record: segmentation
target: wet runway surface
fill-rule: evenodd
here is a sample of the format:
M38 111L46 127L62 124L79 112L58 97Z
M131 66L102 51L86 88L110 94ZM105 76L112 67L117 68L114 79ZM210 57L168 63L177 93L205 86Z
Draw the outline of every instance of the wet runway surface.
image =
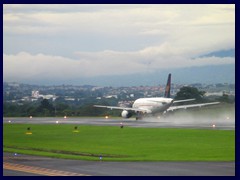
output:
M3 122L6 123L18 123L41 124L57 124L55 123L63 124L90 125L113 126L119 126L121 122L125 126L134 127L157 128L183 128L206 129L213 129L211 128L218 129L231 130L235 130L235 120L229 119L228 118L216 120L217 119L211 120L210 118L208 119L187 119L178 118L180 119L172 118L160 118L162 119L154 118L146 118L142 120L128 119L120 119L122 118L116 119L109 118L107 119L102 117L96 118L41 118L35 117L31 118L28 117L24 118L3 118Z
M3 175L6 176L235 176L235 162L117 162L93 161L69 160L25 155L10 153L4 153L3 161ZM18 123L41 124L65 124L88 125L113 126L119 126L121 122L126 126L132 127L159 128L182 128L205 129L235 130L235 122L232 120L227 118L223 121L209 120L184 121L180 122L170 118L169 119L147 118L146 119L137 121L133 119L123 120L124 119L86 118L31 118L3 118L3 123Z

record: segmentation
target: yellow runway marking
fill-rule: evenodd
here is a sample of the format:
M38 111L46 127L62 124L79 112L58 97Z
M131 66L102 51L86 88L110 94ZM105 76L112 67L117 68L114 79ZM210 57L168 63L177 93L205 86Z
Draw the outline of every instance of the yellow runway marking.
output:
M90 176L86 174L75 173L66 171L62 171L50 169L37 167L24 165L17 164L4 162L3 165L3 169L5 169L24 172L30 173L43 175L50 176Z

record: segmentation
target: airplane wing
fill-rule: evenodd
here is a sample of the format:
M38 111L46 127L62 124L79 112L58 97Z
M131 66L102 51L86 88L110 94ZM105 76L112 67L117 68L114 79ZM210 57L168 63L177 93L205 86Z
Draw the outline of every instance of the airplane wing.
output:
M188 105L172 106L168 108L170 109L167 109L167 111L173 111L179 109L185 109L195 107L199 107L211 105L215 105L221 103L219 102L213 102L211 103L194 104Z
M197 100L195 99L185 99L183 100L174 100L173 103L185 102Z
M113 109L124 110L133 111L137 111L145 113L150 111L148 109L140 108L133 108L125 107L111 106L106 106L98 105L94 105L94 107L107 108L112 110Z

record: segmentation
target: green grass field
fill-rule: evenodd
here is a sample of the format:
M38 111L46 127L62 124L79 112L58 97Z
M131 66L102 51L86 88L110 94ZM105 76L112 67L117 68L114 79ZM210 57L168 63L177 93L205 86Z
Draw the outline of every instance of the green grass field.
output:
M139 128L125 127L122 129L115 126L78 126L79 133L73 133L74 125L54 124L50 125L22 124L3 124L3 151L10 152L64 158L91 160L98 160L100 155L103 157L103 160L118 161L235 161L235 131L231 130L221 130L211 129L207 130L183 129L149 128ZM26 135L27 127L31 127L32 135Z

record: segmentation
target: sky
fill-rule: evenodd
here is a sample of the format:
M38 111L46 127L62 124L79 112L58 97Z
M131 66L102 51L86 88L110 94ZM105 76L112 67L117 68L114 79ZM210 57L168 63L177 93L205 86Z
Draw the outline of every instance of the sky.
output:
M172 72L173 83L235 83L235 4L199 4L195 5L181 4L153 4L132 4L110 5L66 4L62 5L52 4L22 4L18 5L10 4L3 4L3 80L7 82L15 82L46 85L72 84L79 85L88 84L106 86L124 86L165 84L168 74Z

